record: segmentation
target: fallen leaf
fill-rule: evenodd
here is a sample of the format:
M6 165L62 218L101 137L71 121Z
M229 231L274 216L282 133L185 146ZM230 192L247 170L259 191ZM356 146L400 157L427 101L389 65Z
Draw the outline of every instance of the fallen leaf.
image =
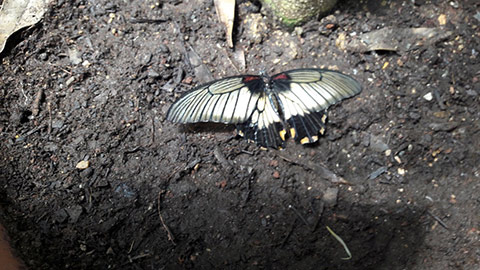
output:
M36 23L40 20L47 9L48 4L52 0L5 0L0 8L0 52L2 52L5 46L7 40L9 36L20 29L25 27L30 26Z
M226 35L227 43L230 48L233 48L233 38L232 40L233 27L235 11L235 0L216 0L214 1L215 5L217 14L220 21L224 24L226 31Z

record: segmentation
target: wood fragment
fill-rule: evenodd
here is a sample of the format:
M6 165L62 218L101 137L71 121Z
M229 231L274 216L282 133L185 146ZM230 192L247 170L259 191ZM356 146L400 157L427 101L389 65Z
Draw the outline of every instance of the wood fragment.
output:
M151 139L152 137L151 145L154 145L155 141L155 125L154 118L155 117L151 116Z
M39 88L35 98L31 106L32 115L35 116L36 116L39 114L40 108L40 104L43 98L43 88Z
M162 226L163 226L167 233L167 237L169 241L171 241L173 245L176 245L175 240L175 238L173 234L169 228L164 221L163 217L161 213L161 198L162 194L166 191L163 190L159 192L158 196L158 200L157 209Z
M448 230L449 230L451 229L447 226L448 225L441 220L441 219L429 211L427 210L426 212L434 219L443 227Z
M230 163L221 151L219 147L217 146L215 146L214 151L214 153L213 151L215 157L219 162L222 167L228 172L229 172L232 170L232 166Z
M306 225L310 227L310 225L307 221L295 207L291 205L289 205L288 208L292 210L305 224Z
M51 103L49 100L47 103L47 108L49 116L49 121L47 130L47 134L51 134L52 128L52 122L53 124L52 116Z
M289 238L293 232L295 227L295 220L297 219L295 219L292 224L287 234L282 241L280 246L283 247L284 247L284 246Z

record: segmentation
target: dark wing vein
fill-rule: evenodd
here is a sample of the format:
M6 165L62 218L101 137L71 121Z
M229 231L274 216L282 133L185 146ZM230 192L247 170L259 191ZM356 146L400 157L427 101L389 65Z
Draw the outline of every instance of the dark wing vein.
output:
M302 143L311 143L318 140L318 132L323 133L325 126L325 121L326 115L324 111L330 106L346 98L353 96L361 91L361 86L353 78L338 72L328 70L314 69L301 69L284 72L287 76L278 76L284 79L273 80L273 88L284 108L284 117L291 127L290 136ZM275 75L274 78L279 75Z
M284 145L284 142L278 133L283 129L283 123L279 116L276 112L266 94L264 92L257 101L255 108L250 118L244 123L237 126L238 130L241 130L240 134L247 139L254 141L260 146L278 148Z
M245 76L236 76L214 81L196 88L186 93L173 104L167 113L167 119L174 122L181 123L210 122L215 122L231 124L235 124L242 123L248 120L255 108L256 102L262 93L264 86L263 80L257 76L250 76L248 81L244 83Z

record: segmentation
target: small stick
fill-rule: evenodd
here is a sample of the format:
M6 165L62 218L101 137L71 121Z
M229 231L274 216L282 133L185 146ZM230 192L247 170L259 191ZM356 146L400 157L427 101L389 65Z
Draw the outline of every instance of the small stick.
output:
M129 260L131 264L134 260L135 260L146 257L150 257L152 255L148 253L144 254L140 254L136 256L132 257L129 256Z
M233 168L232 167L230 163L225 156L221 151L219 147L217 146L215 146L213 153L215 157L219 162L220 164L225 170L229 171Z
M40 88L37 93L35 98L32 104L31 111L33 116L37 116L39 113L40 109L40 103L43 97L43 88Z
M130 247L127 253L128 254L130 254L133 249L135 242L135 241L134 239L131 243Z
M309 223L307 221L294 206L290 205L289 204L288 208L293 210L297 215L305 224L306 225L309 227L310 227Z
M152 126L151 130L152 144L152 146L155 142L155 129L154 118L152 115L151 120Z
M223 48L223 51L226 57L229 61L231 65L232 66L233 66L237 73L241 73L240 72L238 68L234 63L230 57L229 56L225 48Z
M48 129L47 133L50 134L51 134L52 128L52 118L51 103L49 100L47 103L47 107L49 115L49 120Z
M157 24L167 22L167 20L163 19L150 19L144 18L140 18L138 19L132 19L131 18L130 23L146 23Z
M445 223L438 217L429 211L426 212L434 219L443 227L448 230L450 230L450 229L447 225L446 223Z
M241 152L249 155L253 156L254 153L246 150L241 150Z
M295 219L294 222L292 224L290 229L287 234L284 238L280 246L283 247L286 243L289 237L290 237L294 230L295 224Z
M160 220L162 224L162 225L167 232L167 236L169 241L171 241L173 245L176 245L175 240L175 238L172 233L168 226L165 223L163 217L161 213L161 196L164 192L164 190L163 190L159 192L158 199L158 212Z

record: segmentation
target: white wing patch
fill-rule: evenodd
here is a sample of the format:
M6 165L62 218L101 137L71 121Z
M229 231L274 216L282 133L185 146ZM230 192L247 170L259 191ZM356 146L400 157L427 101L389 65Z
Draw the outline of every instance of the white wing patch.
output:
M174 103L169 110L167 114L167 119L174 122L181 123L212 122L216 122L230 124L236 124L245 122L249 119L262 92L259 91L251 92L247 85L241 83L242 77L238 78L234 77L229 79L221 80L208 85L202 86L187 93Z

